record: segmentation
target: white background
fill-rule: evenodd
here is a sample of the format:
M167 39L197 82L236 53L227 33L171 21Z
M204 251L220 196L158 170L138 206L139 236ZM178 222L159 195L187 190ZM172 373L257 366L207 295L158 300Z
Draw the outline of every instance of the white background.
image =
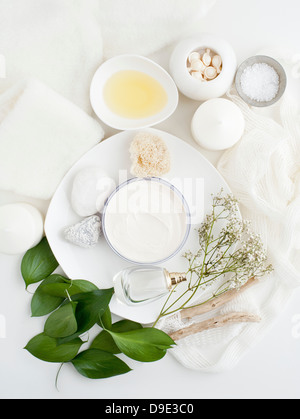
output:
M249 348L248 352L233 370L211 375L185 369L169 354L159 362L150 364L128 363L135 369L128 374L107 380L97 381L88 380L76 373L72 366L64 365L59 378L59 393L55 388L54 383L58 366L37 360L26 351L22 349L33 336L41 332L42 320L30 318L30 305L31 295L26 292L20 273L21 257L0 256L0 398L49 398L150 399L212 399L216 398L231 399L236 398L249 399L300 398L300 290L296 291L286 307L282 307L282 313L262 340L253 347ZM199 31L215 32L228 40L234 48L240 62L265 47L281 45L300 54L300 27L299 23L300 7L300 0L218 0L216 6L203 21L199 23ZM176 135L196 146L190 135L190 121L199 104L181 97L178 109L170 119L157 127ZM168 48L152 57L166 68L172 48ZM18 197L0 191L0 204L17 201ZM215 164L219 156L217 153L209 153L197 148L205 155ZM46 206L34 201L42 210L46 210ZM106 136L115 133L107 128Z

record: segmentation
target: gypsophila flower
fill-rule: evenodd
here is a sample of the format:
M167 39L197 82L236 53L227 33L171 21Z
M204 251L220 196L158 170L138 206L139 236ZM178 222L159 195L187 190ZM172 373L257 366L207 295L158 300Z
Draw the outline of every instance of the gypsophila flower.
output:
M267 254L259 235L255 234L251 231L251 223L247 220L241 220L237 199L231 194L223 196L223 190L213 198L212 212L206 216L204 221L197 231L199 238L199 249L195 252L188 251L183 255L190 267L186 273L190 278L188 288L173 302L168 305L170 294L161 312L157 321L162 317L190 307L194 298L209 288L214 286L216 290L212 293L209 299L215 298L230 290L239 289L253 277L261 277L272 272L273 268L271 264L267 264ZM215 230L219 231L216 227L220 222L224 224L216 236ZM204 304L204 300L195 305Z

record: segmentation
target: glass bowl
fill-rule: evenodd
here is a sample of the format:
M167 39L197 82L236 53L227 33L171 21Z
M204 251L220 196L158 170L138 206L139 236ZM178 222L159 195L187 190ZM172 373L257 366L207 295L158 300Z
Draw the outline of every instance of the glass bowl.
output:
M153 177L149 178L133 178L123 183L110 195L105 204L102 215L102 228L104 236L108 244L117 255L128 262L141 265L152 265L164 263L175 256L184 246L188 238L191 227L191 214L186 200L180 191L173 185L167 181L160 178ZM141 182L150 182L147 186L147 193L155 191L155 185L157 190L167 190L170 198L170 203L174 203L174 212L168 212L171 206L165 207L165 212L160 211L161 204L166 205L169 203L165 200L167 195L159 201L153 201L145 199L138 192L134 195L126 195L127 192L134 192L141 188ZM171 244L169 251L164 247L165 241L165 235L163 235L165 224L160 229L160 223L172 223L172 217L175 223L179 223L180 227L178 234L172 230L170 234L177 235L177 240L168 239ZM141 213L143 218L146 213L146 219L150 222L149 215L157 214L157 209L163 214L157 223L158 216L155 217L153 229L149 227L149 223L139 224L142 221L137 218ZM149 232L149 229L158 233L156 238L153 234L153 239L143 236L143 232ZM147 209L144 213L143 210L137 211L136 203ZM121 201L124 194L128 199ZM162 255L158 255L161 246L162 248ZM134 230L135 234L128 234L127 227L130 233ZM124 231L124 218L127 222ZM141 230L135 230L137 224ZM134 251L139 257L133 256ZM130 232L129 224L133 228ZM147 195L148 198L156 195ZM125 215L122 221L121 214ZM153 245L158 241L158 246ZM140 255L144 252L143 259ZM154 256L157 251L157 257Z
M102 64L96 72L92 80L90 91L90 100L95 114L106 124L114 129L123 130L143 129L155 125L164 121L174 113L178 105L179 96L176 84L166 70L151 60L145 57L136 55L126 54L113 57ZM119 115L109 108L105 100L104 95L104 88L108 80L117 73L124 70L137 71L149 76L158 82L163 88L167 95L167 102L163 108L155 114L139 118L131 118Z

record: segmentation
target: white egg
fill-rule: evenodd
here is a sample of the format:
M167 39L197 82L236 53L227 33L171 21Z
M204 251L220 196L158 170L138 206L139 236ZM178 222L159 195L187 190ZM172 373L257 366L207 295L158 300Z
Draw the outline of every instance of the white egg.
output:
M17 203L15 204L9 204L0 207L0 253L15 255L24 253L31 248L37 245L41 240L44 234L44 220L42 215L36 208L29 204L23 203Z
M106 200L116 187L115 181L106 174L101 168L95 167L87 167L89 168L82 169L74 178L71 196L71 204L73 209L79 216L84 217L92 216L102 211Z

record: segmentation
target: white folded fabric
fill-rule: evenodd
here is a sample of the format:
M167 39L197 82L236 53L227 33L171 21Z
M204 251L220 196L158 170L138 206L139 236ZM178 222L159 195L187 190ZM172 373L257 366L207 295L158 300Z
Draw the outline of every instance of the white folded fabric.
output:
M215 4L216 0L116 0L99 0L100 12L100 21L102 29L103 39L104 57L108 58L118 54L128 53L148 55L160 49L186 35L188 35L193 31L201 32L201 20L211 8Z
M87 151L103 139L104 133L100 124L78 107L37 80L31 79L20 83L0 95L0 189L35 198L46 200L51 198L62 178L75 162Z
M87 112L91 112L89 97L89 86L94 73L103 60L101 26L99 22L99 4L97 0L0 0L0 53L6 60L6 78L0 79L0 94L24 78L31 77L37 78L79 106Z
M92 113L89 97L89 88L94 73L103 61L103 43L105 48L105 58L118 54L130 53L148 55L178 39L185 33L197 28L201 32L200 20L217 0L70 0L0 0L0 67L3 59L6 63L6 77L3 79L4 69L0 68L0 94L27 76L37 78L79 106L88 113Z

